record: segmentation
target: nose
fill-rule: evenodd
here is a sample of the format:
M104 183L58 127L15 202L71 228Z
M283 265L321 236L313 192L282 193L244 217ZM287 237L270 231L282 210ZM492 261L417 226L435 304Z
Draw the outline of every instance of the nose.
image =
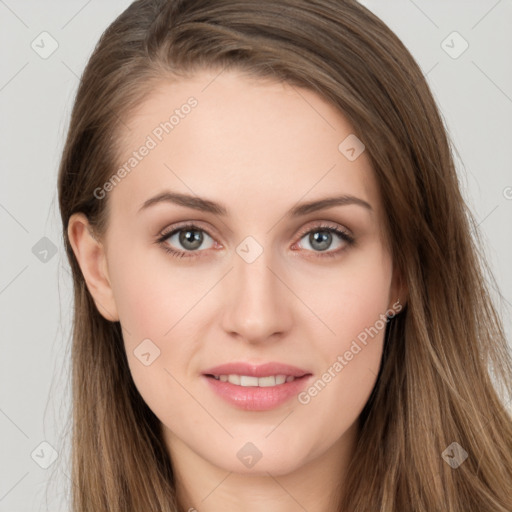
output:
M274 341L290 329L292 324L292 309L295 298L287 283L286 274L272 257L270 250L264 250L256 260L249 262L238 254L234 255L234 267L224 284L226 301L222 313L222 327L229 335L251 343L260 343L270 340Z

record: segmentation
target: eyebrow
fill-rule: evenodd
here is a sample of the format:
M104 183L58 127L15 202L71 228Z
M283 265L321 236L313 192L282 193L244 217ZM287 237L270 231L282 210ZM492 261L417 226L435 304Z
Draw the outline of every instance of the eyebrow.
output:
M175 204L197 210L222 216L228 216L228 210L222 205L213 201L195 196L175 192L165 191L146 200L139 209L139 212L145 210L154 205L162 203L168 203ZM352 195L344 195L340 196L330 197L303 203L293 207L287 215L291 217L300 217L320 210L343 205L358 205L372 212L373 208L368 202Z

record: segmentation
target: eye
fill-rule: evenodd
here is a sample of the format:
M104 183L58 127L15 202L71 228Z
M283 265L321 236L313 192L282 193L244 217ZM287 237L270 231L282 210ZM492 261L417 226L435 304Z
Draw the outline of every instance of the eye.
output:
M213 241L212 237L206 233L206 231L196 225L188 224L174 229L167 233L163 233L157 241L168 253L178 258L185 257L196 256L193 254L188 253L201 252L197 250L204 244L205 237ZM210 248L215 244L212 244L205 249ZM173 248L172 245L177 246L177 250Z
M352 245L355 241L353 236L346 231L334 226L326 225L320 225L306 231L301 234L301 242L304 238L309 245L312 251L318 253L324 253L322 254L317 254L321 257L325 256L330 257L336 256L348 246ZM335 242L337 237L339 250L327 251L332 245Z

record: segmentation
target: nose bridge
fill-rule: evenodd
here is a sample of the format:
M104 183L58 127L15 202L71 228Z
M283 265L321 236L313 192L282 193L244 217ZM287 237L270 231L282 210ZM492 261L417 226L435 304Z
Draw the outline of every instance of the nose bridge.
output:
M229 285L232 289L224 313L224 329L229 332L238 334L242 338L249 341L263 340L277 333L282 332L289 327L290 314L287 305L286 294L290 293L276 275L278 264L270 248L265 248L252 237L247 237L237 248L234 257L234 267Z

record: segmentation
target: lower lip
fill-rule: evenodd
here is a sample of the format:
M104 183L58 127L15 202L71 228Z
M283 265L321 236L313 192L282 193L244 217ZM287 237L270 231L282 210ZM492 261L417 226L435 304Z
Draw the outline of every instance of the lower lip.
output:
M212 377L203 376L207 381L211 389L233 406L244 410L255 411L261 411L270 410L278 407L292 398L297 396L306 385L311 375L307 375L300 378L296 378L291 382L269 387L248 387L240 386L218 380Z

